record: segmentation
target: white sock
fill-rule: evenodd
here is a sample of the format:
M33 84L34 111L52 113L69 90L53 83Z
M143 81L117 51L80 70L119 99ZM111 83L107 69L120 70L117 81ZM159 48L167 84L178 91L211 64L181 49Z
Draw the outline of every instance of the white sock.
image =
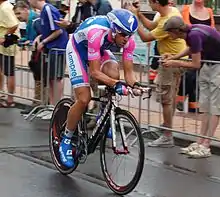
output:
M66 128L64 134L66 137L70 138L74 137L73 136L74 131L70 131L70 130Z

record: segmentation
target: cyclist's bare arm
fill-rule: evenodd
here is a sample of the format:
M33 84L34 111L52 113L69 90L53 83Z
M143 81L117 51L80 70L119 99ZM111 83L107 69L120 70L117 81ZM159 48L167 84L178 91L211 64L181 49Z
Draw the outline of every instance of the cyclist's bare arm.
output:
M92 77L97 80L104 83L105 84L109 86L113 87L118 80L116 80L107 76L107 75L100 71L100 69L101 65L100 60L90 60L89 63L89 68L91 77Z
M133 86L136 81L137 83L137 80L134 73L133 68L133 61L131 60L123 60L124 75L125 77L126 83L131 86Z

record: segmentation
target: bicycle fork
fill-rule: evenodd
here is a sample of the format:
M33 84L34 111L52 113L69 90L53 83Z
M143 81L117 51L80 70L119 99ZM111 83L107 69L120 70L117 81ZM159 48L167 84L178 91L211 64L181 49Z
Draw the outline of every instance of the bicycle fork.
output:
M110 126L112 133L112 148L114 153L119 155L121 154L125 154L125 155L129 153L127 144L125 132L124 127L124 125L122 121L121 123L119 119L118 121L119 127L122 140L122 146L124 147L120 148L117 148L116 135L116 123L115 112L115 108L114 106L111 110L110 115Z

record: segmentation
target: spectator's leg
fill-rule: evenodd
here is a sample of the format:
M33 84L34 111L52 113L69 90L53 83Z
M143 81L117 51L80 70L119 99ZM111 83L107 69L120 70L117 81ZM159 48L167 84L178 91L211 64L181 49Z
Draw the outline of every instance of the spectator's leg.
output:
M174 95L175 89L175 85L164 85L162 88L164 92L163 96L162 94L162 99L163 115L163 119L164 121L163 126L165 127L172 128L172 121L174 112L173 105L174 100L173 102L172 96ZM170 131L166 131L165 130L164 135L168 137L172 136L172 133Z
M48 66L49 66L47 61L46 60L48 55L46 54L44 54L41 56L42 66L43 64L42 69L43 69L42 72L43 72L41 76L42 77L44 78L41 78L41 83L44 84L40 86L43 86L43 97L42 95L43 99L43 104L50 104L49 93L49 86L50 80L47 79L50 79L50 69L48 74Z
M35 91L34 89L35 93L34 98L35 99L40 101L35 101L33 102L33 106L39 105L40 104L42 91L41 90L41 78L42 66L44 65L41 65L42 60L40 55L39 58L38 62L36 62L36 63L32 65L32 70L31 68L33 75L33 76L35 83Z
M4 87L4 74L2 70L3 67L2 66L4 65L3 60L3 56L4 55L0 54L0 91L3 91ZM2 94L0 97L4 97Z
M191 70L193 71L189 71L189 79L188 79L189 81L187 85L189 92L188 94L189 98L189 112L197 112L199 107L198 104L197 98L198 90L198 88L196 91L196 85L197 79L196 81L197 75L197 70Z
M210 91L209 87L210 83L209 74L209 70L210 68L206 65L204 65L201 70L200 72L199 81L199 85L200 91L199 100L201 112L204 113L202 119L203 120L202 123L200 133L202 135L206 135L206 134L208 130L209 122L208 115L209 111L209 107L210 99L209 101L210 95ZM202 144L204 140L204 138L199 138L197 142L200 144Z
M160 85L160 87L158 83L156 91L158 92L157 97L157 101L161 102L163 110L163 126L168 128L172 128L173 122L173 118L175 110L176 100L176 96L178 91L180 80L180 74L173 74L173 80L171 85ZM164 129L163 132L163 133L157 140L148 143L148 146L155 147L172 147L174 146L173 135L172 137L172 132L169 131Z
M159 86L158 84L157 88L158 96L157 100L161 102L163 110L163 126L168 128L172 128L172 123L174 111L173 107L173 103L175 99L173 91L175 91L175 85L163 85ZM148 146L153 147L170 147L174 146L174 144L173 137L171 132L167 130L163 130L163 133L158 139L148 143Z
M63 94L64 86L63 81L65 69L65 61L64 54L51 54L50 63L50 104L54 105L62 98Z
M187 72L181 77L179 86L178 95L176 97L176 108L181 111L185 110L184 109L184 102L186 98L186 97L188 94L188 87L187 89L188 85L187 86L188 82L188 76Z
M208 136L212 137L213 136L219 122L219 118L220 112L218 107L219 103L220 97L219 89L220 81L218 76L220 75L220 69L214 69L214 67L210 67L204 64L201 70L200 69L199 81L199 85L200 91L199 95L200 111L203 113L201 121L201 126L200 135L204 136ZM198 158L211 156L211 152L209 148L210 142L210 140L207 140L203 138L198 138L197 142L195 143L189 144L191 145L185 148L182 148L182 152L190 156L191 157ZM210 90L210 85L214 86ZM215 115L210 115L212 114L217 114Z
M10 94L14 94L15 88L15 70L14 72L15 66L15 60L14 56L5 56L5 59L4 72L7 77L7 85L8 91ZM13 96L8 95L8 99L7 100L8 106L11 106L12 105L14 101Z
M52 105L56 105L57 102L62 98L63 94L63 79L58 79L54 80L50 80L50 95L49 93L50 100L50 104Z
M39 105L39 102L41 99L41 81L39 80L35 80L35 94L34 99L39 100L39 101L35 101L33 102L33 106Z
M181 74L176 74L174 77L174 82L173 86L174 84L173 90L173 94L172 99L173 97L172 103L173 101L173 107L172 105L173 109L173 118L176 110L176 105L177 105L176 101L175 97L176 99L177 94L179 91L179 89L181 81Z
M220 110L219 106L220 96L220 89L219 91L220 82L219 75L220 77L220 72L219 63L215 65L206 66L210 69L209 70L205 71L209 73L209 79L205 78L207 82L206 86L208 86L205 90L201 87L201 89L200 94L202 98L200 99L201 103L201 110L205 112L207 111L208 112L206 116L205 115L203 121L206 122L207 126L206 125L207 129L203 132L205 132L204 135L211 137L213 137L215 133L217 127L219 123ZM202 102L205 94L208 98L208 107L206 111L203 107L203 106ZM210 140L206 139L205 139L203 143L206 147L210 147ZM205 66L204 70L202 67L200 75L204 75L204 71L206 68ZM200 86L201 86L201 82L200 81Z
M2 71L0 71L0 90L3 91L4 87L4 73L3 75Z

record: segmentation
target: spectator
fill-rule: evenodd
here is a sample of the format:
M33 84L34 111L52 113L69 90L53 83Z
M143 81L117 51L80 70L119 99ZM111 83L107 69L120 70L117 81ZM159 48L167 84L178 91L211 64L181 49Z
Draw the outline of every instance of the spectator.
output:
M18 1L15 5L13 9L15 14L17 17L19 21L27 23L26 28L25 35L21 38L19 42L21 46L32 44L36 37L41 34L41 28L39 14L38 14L30 8L28 4L24 1ZM44 78L44 91L41 91L41 61L38 60L41 60L41 55L34 51L31 56L31 60L29 63L30 68L33 73L34 78L35 82L35 95L34 99L39 100L41 100L41 96L44 97L45 93L46 81ZM21 114L27 114L37 105L39 105L39 102L33 102L33 106L21 111ZM45 70L43 74L46 74L46 70ZM35 60L37 57L37 61ZM44 65L43 68L45 68ZM43 95L40 94L42 93Z
M13 45L6 47L6 35L14 34L18 33L16 31L18 27L18 21L13 11L13 5L6 0L0 0L0 68L1 70L7 78L7 83L8 93L13 94L15 90L15 61L16 45ZM7 99L7 101L3 101L0 103L0 107L13 107L14 105L14 101L13 96L9 95ZM1 83L0 88L2 85ZM0 82L3 83L3 81Z
M164 26L164 30L168 32L169 34L174 40L180 38L185 39L188 46L185 50L174 56L170 55L166 55L162 65L167 68L183 67L188 68L193 68L197 69L201 67L201 60L216 61L220 62L220 33L216 29L206 25L197 24L191 25L186 24L181 17L171 17ZM220 99L220 91L219 87L220 81L220 67L219 63L204 63L200 71L199 78L200 96L199 94L200 111L203 113L201 123L202 123L200 133L200 135L205 136L213 137L217 127L219 123L220 111L219 103ZM181 149L181 152L190 156L194 158L200 158L207 157L211 156L210 145L210 139L199 138L196 143L192 143L190 146ZM179 59L187 54L191 54L192 61L190 62L178 60Z
M163 26L170 17L175 16L182 16L177 8L169 6L169 0L149 0L149 3L152 9L160 13L159 19L155 22L151 21L144 16L140 11L140 6L139 1L135 1L137 2L135 6L131 6L130 8L137 16L142 23L145 28L152 30L147 33L139 23L138 32L143 42L149 42L157 39L158 45L158 49L160 56L167 53L176 54L180 51L184 50L186 47L185 41L182 39L178 39L174 40L163 30ZM162 103L163 113L163 126L168 128L172 128L173 118L175 110L175 100L179 84L180 77L182 73L181 69L165 68L159 65L157 76L155 82L157 86L156 90L158 94L157 100ZM158 139L152 142L148 143L148 146L157 147L170 147L174 146L174 143L172 134L170 131L166 130Z
M65 69L65 50L68 40L68 36L67 32L59 27L55 22L59 20L61 17L59 10L50 4L45 2L45 0L30 0L30 4L35 8L40 10L41 28L42 26L41 32L42 34L35 39L35 42L38 43L38 51L43 51L48 55L49 77L49 96L51 105L55 105L58 100L60 100L63 94L63 81ZM52 112L48 112L48 114L42 118L43 119L50 119L52 115ZM51 50L55 48L59 50L57 51Z
M77 4L76 9L74 16L73 16L71 21L66 20L62 19L59 20L61 21L57 21L57 24L61 27L66 29L69 34L73 33L81 22L88 18L92 16L95 16L96 14L94 2L92 3L89 1L83 0L79 0Z
M156 70L158 69L159 65L158 58L153 57L155 58L152 59L151 66L151 67L153 70L150 70L149 77L150 83L154 83L153 82L156 77L157 72ZM154 50L154 55L156 56L160 56L157 46L157 41L155 41ZM160 13L158 12L156 12L155 17L154 15L153 21L156 22L160 17ZM172 0L167 1L169 2L169 6L175 6L174 1ZM154 69L156 71L153 71Z
M107 0L96 0L95 7L96 11L96 15L105 15L112 10L112 7L109 1Z
M112 10L111 4L110 4L108 0L79 0L77 4L75 13L73 17L72 18L71 22L66 20L62 20L62 19L58 22L56 23L61 27L66 29L68 33L73 33L79 24L86 19L92 16L99 15L105 15Z
M183 102L185 101L187 94L188 96L189 101L188 110L190 112L195 112L199 110L199 107L197 101L198 90L196 90L197 73L198 69L191 69L186 72L185 79L185 85L182 77L182 79L180 84L179 91L177 98L177 107L181 112L183 109ZM204 5L204 0L195 0L189 5L184 5L182 10L182 14L184 22L187 24L202 24L210 26L214 28L215 27L215 23L212 9L210 8L206 8ZM185 91L184 89L185 86Z

